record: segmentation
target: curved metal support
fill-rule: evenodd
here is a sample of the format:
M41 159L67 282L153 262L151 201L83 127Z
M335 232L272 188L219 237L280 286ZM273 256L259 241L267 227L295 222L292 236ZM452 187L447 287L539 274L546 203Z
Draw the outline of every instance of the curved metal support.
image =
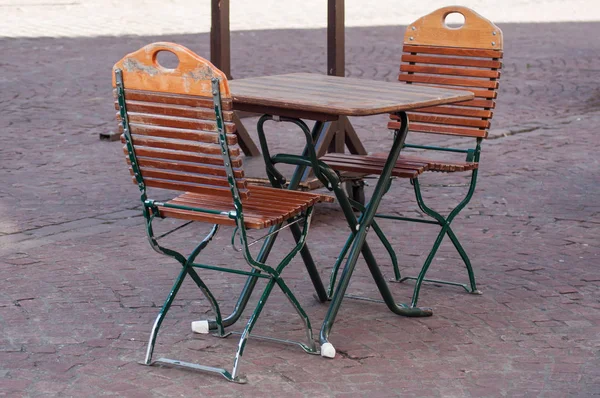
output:
M366 241L367 233L372 224L373 218L385 192L389 184L389 180L408 131L408 118L405 112L398 112L401 122L401 129L395 131L394 141L389 154L378 181L371 199L359 219L355 216L348 198L338 184L332 187L334 191L350 227L357 231L353 240L352 247L322 326L320 333L320 340L321 346L326 345L331 346L328 337L336 317L360 253L362 253L383 299L390 310L397 314L407 316L429 316L433 313L430 309L408 308L404 305L396 304L385 280Z
M396 253L385 235L375 220L373 220L372 225L373 229L381 242L387 251L390 257L396 280L401 279ZM345 257L350 245L354 238L354 230L351 229L351 233L341 251L331 271L330 280L328 290L328 296L331 298L339 269L341 263ZM366 207L353 199L348 198L351 205L355 208L364 213Z
M444 284L457 285L461 286L469 292L476 294L481 294L477 289L474 274L471 263L467 255L450 226L451 222L470 201L475 191L477 174L477 168L472 173L469 189L465 197L461 201L449 214L446 218L426 205L423 199L418 178L412 179L411 182L414 188L415 195L419 208L426 214L435 219L442 228L435 240L431 250L417 277L406 277L399 280L401 282L408 279L412 279L416 280L411 303L411 306L416 307L421 286L424 281L430 281ZM466 285L453 282L426 279L425 276L432 261L445 235L448 235L459 254L467 269L470 285L470 290ZM478 160L479 151L477 150L475 156Z

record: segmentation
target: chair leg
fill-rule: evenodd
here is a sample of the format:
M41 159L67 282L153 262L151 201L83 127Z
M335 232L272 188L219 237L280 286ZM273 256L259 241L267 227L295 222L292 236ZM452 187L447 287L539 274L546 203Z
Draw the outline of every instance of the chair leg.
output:
M447 226L444 226L438 235L430 252L417 278L416 279L416 283L414 289L411 303L411 307L416 307L421 286L427 271L446 233ZM408 279L407 277L403 279Z
M456 236L449 225L447 231L448 236L464 262L468 273L471 289L470 293L479 295L482 294L477 288L473 269L472 268L470 260L467 254L460 243Z
M471 178L471 182L468 193L465 197L449 214L446 218L427 206L424 202L421 194L419 181L416 178L411 180L414 187L415 196L419 207L422 211L434 219L442 228L422 268L418 277L404 277L397 282L402 282L409 279L417 281L413 294L412 305L416 306L421 285L423 281L431 282L463 287L468 292L474 294L482 294L476 287L475 276L469 258L453 232L450 226L453 220L471 199L474 192L477 174L477 170L474 170ZM470 284L470 288L465 284L432 279L426 279L425 275L440 245L443 237L447 234L464 262L468 273Z
M185 277L187 275L189 266L184 265L182 269L160 311L153 325L149 340L144 363L146 365L150 365L154 349L156 338L160 327L167 313L170 308L175 297L177 293L180 288Z
M231 375L234 379L236 378L239 370L239 366L241 358L243 354L247 340L265 304L270 293L276 282L273 277L267 284L256 307L247 323L245 328L241 335L237 350Z
M313 336L312 328L310 323L310 319L298 301L295 296L289 288L281 278L277 278L276 281L279 286L288 299L294 307L302 320L303 320L305 328L307 340L307 345L301 344L300 345L306 352L314 354L318 353Z

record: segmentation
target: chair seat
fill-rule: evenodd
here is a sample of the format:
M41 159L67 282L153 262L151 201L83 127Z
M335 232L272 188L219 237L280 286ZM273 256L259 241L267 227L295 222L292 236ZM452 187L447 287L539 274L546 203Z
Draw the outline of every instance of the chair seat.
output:
M245 227L252 229L260 229L275 225L299 214L304 210L318 202L333 202L333 197L326 195L249 185L249 197L242 200ZM183 205L188 207L224 211L233 210L233 201L231 196L212 195L187 192L167 202L169 204ZM224 225L235 225L235 221L226 215L204 213L196 211L170 208L158 205L160 216L205 222Z
M339 153L328 153L319 159L326 163L335 170L341 171L352 172L363 174L380 174L385 164L387 154L359 155L355 155ZM424 160L415 160L409 159L404 161L399 159L392 172L392 176L403 178L415 178L428 169L428 161Z
M448 172L455 172L470 171L478 168L478 162L452 162L436 160L415 156L408 156L402 155L401 154L391 175L402 178L415 178L425 171ZM387 158L388 153L377 153L370 155L355 155L332 153L328 153L320 159L336 170L352 172L364 174L380 174Z

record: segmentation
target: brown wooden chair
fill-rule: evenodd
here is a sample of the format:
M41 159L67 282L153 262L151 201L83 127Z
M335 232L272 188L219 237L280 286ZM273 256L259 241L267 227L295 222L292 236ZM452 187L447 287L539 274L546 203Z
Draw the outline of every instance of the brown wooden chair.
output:
M241 336L232 371L208 366L161 358L157 362L219 373L231 381L244 382L238 374L238 366L248 337L273 287L279 286L301 317L307 332L307 343L299 345L308 352L317 353L308 317L280 275L284 268L304 245L314 203L333 200L329 196L248 185L245 180L240 148L235 133L231 96L226 76L209 62L183 47L172 43L154 43L126 56L114 66L115 104L122 134L123 148L133 180L140 190L148 238L153 249L177 260L182 268L153 326L144 363L150 365L158 331L185 277L189 275L207 298L215 314L215 320L194 322L193 331L207 333L214 328L221 337L225 335L219 304L195 269L228 272L267 279L267 284L257 305ZM255 259L250 251L246 231L302 221L304 227L296 245L279 264L268 266L263 258ZM213 224L211 231L187 257L158 243L161 237L176 231L179 227L158 237L153 233L153 220L166 217ZM211 240L221 225L235 226L246 262L251 266L252 271L196 263L195 259ZM173 68L165 68L156 60L160 51L175 54L179 64ZM168 200L152 199L159 189L159 197L175 196Z
M479 293L470 261L450 226L451 222L470 200L475 189L480 158L480 144L487 135L494 109L503 52L503 40L501 30L491 22L468 8L457 6L451 6L439 9L425 16L408 26L404 38L403 51L398 81L407 84L416 84L448 88L467 89L475 93L475 99L450 105L436 106L408 113L410 124L408 140L413 133L429 133L474 139L476 146L467 149L438 146L405 144L406 148L432 150L444 153L461 153L466 156L465 161L443 160L433 160L423 156L401 154L396 166L395 177L411 179L419 208L434 220L386 215L377 215L388 219L436 224L442 227L417 278L407 277L401 278L394 254L392 258L396 280L416 279L411 306L416 307L422 281L431 281L461 286L471 293ZM423 201L419 180L419 175L426 171L451 173L458 172L471 172L471 178L468 191L464 199L445 217L427 206ZM425 275L443 239L447 234L467 267L470 285L426 279ZM355 155L330 153L320 159L339 171L378 175L385 161L385 154ZM463 14L465 24L458 28L448 26L445 21L448 15L454 13ZM398 128L399 122L393 118L388 125L390 129ZM336 268L332 275L332 285L335 281ZM389 248L389 242L382 238L383 243Z

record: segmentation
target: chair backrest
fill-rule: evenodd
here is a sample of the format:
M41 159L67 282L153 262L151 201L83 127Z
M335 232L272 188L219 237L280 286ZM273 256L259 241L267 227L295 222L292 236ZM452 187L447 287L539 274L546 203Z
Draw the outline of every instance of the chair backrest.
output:
M436 106L409 113L410 131L486 138L495 105L503 51L503 40L501 30L491 22L468 8L459 6L449 6L437 10L419 19L407 27L404 39L400 70L399 81L409 84L427 85L446 88L454 88L472 91L475 95L475 99L451 105ZM453 13L463 14L464 24L458 28L451 27L446 24L446 17ZM399 127L395 118L389 124L389 128L394 129Z
M248 197L247 188L242 167L241 151L235 133L231 96L226 76L212 64L184 47L177 44L162 42L148 45L117 62L113 69L113 83L116 109L120 110L117 83L117 70L121 71L124 94L124 102L134 154L141 175L135 175L127 145L123 147L134 183L139 184L141 179L144 186L189 192L221 195L232 198L224 158L219 141L211 78L219 78L224 124L234 178L241 198ZM159 52L169 52L177 56L178 64L175 68L166 68L157 61ZM118 111L121 132L124 133L122 118ZM123 133L120 140L126 145L126 137Z

